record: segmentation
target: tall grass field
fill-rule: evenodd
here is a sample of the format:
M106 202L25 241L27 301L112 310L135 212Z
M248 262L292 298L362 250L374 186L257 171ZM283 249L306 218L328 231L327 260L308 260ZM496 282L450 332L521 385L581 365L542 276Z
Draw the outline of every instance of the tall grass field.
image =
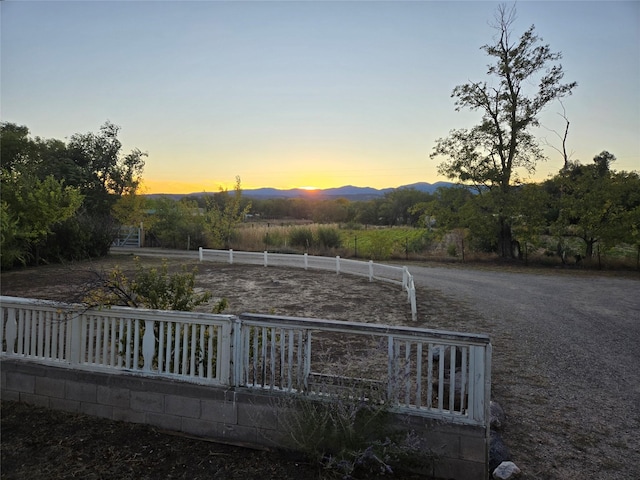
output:
M377 260L384 260L394 258L407 258L423 252L432 245L431 236L427 230L405 227L367 228L354 225L343 227L336 224L302 224L284 225L257 223L242 224L236 231L232 243L232 248L247 251L268 251L290 253L307 253L317 255L339 255L346 258L357 258Z

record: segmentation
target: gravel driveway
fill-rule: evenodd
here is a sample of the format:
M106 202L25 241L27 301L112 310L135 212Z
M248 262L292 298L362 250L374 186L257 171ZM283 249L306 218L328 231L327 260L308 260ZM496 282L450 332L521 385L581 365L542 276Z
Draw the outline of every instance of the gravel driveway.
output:
M640 281L636 278L621 278L579 274L529 274L454 268L431 268L411 266L417 288L426 287L426 293L436 291L456 302L463 301L472 316L459 327L491 335L493 346L493 396L505 409L508 419L502 434L515 462L523 471L523 479L640 479ZM434 327L460 329L449 321L441 325L433 318Z

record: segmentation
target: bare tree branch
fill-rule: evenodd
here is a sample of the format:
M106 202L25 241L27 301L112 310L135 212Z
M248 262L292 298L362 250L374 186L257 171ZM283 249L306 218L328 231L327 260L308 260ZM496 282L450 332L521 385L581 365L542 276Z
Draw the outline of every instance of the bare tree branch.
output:
M570 124L570 122L566 115L566 109L564 105L560 99L559 102L562 108L563 112L557 114L565 121L565 125L564 134L562 135L556 131L545 126L541 124L542 127L551 132L555 134L561 141L562 149L559 148L548 142L546 138L542 138L542 143L547 146L555 150L563 156L564 164L561 171L566 171L570 164L570 159L574 152L572 151L570 155L567 152L567 140Z

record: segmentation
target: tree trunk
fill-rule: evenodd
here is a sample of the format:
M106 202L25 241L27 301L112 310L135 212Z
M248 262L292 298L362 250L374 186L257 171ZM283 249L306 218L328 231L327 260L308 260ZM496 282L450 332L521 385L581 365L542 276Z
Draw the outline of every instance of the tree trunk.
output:
M502 258L513 258L512 241L513 240L511 226L505 219L500 219L500 229L498 243L498 252Z
M593 238L585 238L586 246L585 253L585 257L587 260L591 260L593 256L593 249L594 245L597 240Z

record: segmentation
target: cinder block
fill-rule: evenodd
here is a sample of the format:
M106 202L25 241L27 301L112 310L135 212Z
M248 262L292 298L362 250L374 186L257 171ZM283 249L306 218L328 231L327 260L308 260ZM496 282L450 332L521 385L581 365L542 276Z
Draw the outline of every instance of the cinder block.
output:
M20 401L28 404L42 407L49 408L49 397L41 395L29 394L24 393L20 393Z
M81 402L96 403L97 399L97 388L95 384L77 382L75 381L65 381L65 398Z
M476 462L484 462L487 457L487 448L485 439L471 436L460 435L460 458L464 460Z
M460 458L460 444L459 437L440 431L433 431L431 432L421 433L427 441L429 447L433 453L442 458L451 458L456 459Z
M164 413L171 415L176 415L193 418L200 418L200 400L196 398L185 397L177 395L165 395L165 404Z
M242 403L238 402L236 405L237 409L237 424L243 426L254 426L259 428L278 430L278 410L273 406L256 405L251 403Z
M16 391L6 389L2 389L0 397L2 401L13 401L17 402L20 401L20 393Z
M162 414L152 413L146 413L146 423L157 427L162 429L174 431L181 431L182 427L182 418L179 416Z
M49 408L57 410L60 410L74 413L78 413L80 410L80 402L74 400L54 398L50 398L49 403Z
M212 439L223 439L223 424L217 422L200 419L195 419L186 417L182 417L182 431L194 435Z
M283 407L278 408L277 414L278 430L291 430L294 426L297 421L296 419L302 414L299 411L292 407L283 406Z
M98 386L97 389L97 402L100 404L115 406L123 408L128 408L130 404L130 390L125 388Z
M236 405L232 402L228 402L221 400L201 400L201 414L200 418L204 420L222 423L234 424L238 424L237 415L237 410Z
M35 393L35 377L32 375L16 372L7 372L7 378L6 380L8 389L24 393Z
M257 428L257 438L258 444L271 448L282 448L286 449L290 448L294 448L292 439L289 437L285 431Z
M473 479L484 479L488 478L488 474L487 469L484 463L473 462L469 462L462 460L453 460L449 459L445 460L442 459L434 463L434 477L460 480Z
M113 407L108 405L104 405L93 403L81 402L80 407L80 411L81 413L93 416L111 419L113 418Z
M36 377L35 382L35 393L41 395L46 395L50 397L64 398L65 394L65 382L61 380L44 377Z
M162 413L164 410L164 395L156 393L150 393L138 391L130 391L130 405L132 410L137 411L155 413Z
M257 430L255 427L251 427L238 425L231 425L225 424L222 429L224 441L233 442L240 442L257 445L258 443Z
M144 412L134 411L128 408L121 408L114 406L113 408L112 419L118 421L133 423L145 423L146 419L146 415Z

